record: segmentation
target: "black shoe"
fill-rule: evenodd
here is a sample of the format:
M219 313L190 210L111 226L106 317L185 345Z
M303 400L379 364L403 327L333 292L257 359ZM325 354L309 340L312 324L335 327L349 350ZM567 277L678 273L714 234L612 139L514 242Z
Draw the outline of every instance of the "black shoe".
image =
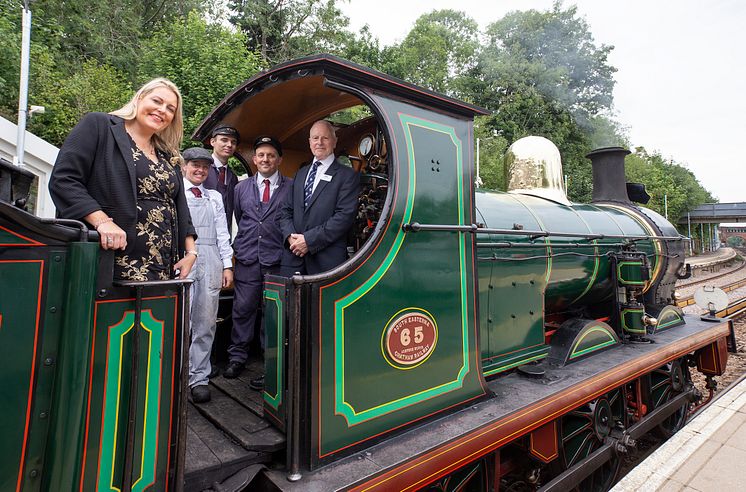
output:
M262 375L258 377L250 380L249 385L249 386L252 390L261 391L264 389L265 376L263 375Z
M211 395L210 391L207 385L198 385L191 388L192 401L195 403L204 403L210 401Z
M209 379L212 379L220 375L220 370L218 366L213 364L212 366L211 364L211 371L209 375L208 376Z
M244 369L244 364L239 362L231 361L228 365L223 374L224 377L230 379L237 378L241 373Z

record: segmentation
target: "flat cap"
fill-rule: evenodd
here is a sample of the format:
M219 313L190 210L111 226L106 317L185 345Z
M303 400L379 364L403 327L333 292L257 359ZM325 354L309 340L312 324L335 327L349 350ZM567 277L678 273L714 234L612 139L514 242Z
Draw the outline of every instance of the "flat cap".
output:
M218 135L224 135L236 138L237 141L240 141L240 135L237 129L231 126L226 125L222 125L214 129L211 134L211 137L214 137Z
M191 161L202 160L210 162L210 163L214 161L211 153L206 149L199 147L192 147L185 150L182 154L182 156L185 162Z
M273 137L264 135L266 136L260 136L255 139L253 147L256 150L259 146L264 145L269 145L275 148L279 156L282 156L283 152L282 151L282 147L279 141Z

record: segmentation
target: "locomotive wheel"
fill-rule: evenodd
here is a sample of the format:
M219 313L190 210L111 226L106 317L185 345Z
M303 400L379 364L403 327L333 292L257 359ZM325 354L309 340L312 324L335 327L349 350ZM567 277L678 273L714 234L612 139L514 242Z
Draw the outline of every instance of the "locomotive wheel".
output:
M688 367L679 360L675 360L653 371L650 375L650 390L652 410L667 402L673 397L685 389L687 385L691 380ZM668 438L683 427L686 422L688 411L688 405L684 405L656 427L656 432L664 438Z
M449 475L430 485L427 489L432 492L486 492L493 490L488 481L487 464L487 460L483 458L467 465Z
M604 444L604 440L614 428L626 425L626 399L622 388L618 388L596 400L587 403L570 412L561 418L560 441L560 449L562 466L567 469L582 461ZM606 491L614 484L621 464L619 457L615 456L597 469L575 488L576 491Z

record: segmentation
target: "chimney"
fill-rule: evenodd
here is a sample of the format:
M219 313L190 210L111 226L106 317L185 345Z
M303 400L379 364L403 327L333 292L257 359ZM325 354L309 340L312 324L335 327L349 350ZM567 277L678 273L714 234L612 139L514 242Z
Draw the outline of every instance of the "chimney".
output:
M630 151L621 147L607 147L594 150L585 156L592 161L593 187L592 202L614 202L627 204L631 204L627 191L624 159L626 155L630 154Z

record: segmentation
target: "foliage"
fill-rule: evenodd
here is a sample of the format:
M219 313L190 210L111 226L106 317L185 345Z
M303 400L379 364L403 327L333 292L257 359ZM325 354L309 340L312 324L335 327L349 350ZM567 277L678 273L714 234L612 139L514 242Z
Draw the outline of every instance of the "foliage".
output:
M139 73L142 81L161 76L169 78L181 89L184 103L184 128L185 142L189 142L190 135L206 115L228 94L240 83L258 71L261 67L257 55L247 50L245 36L217 23L209 23L195 12L191 12L185 20L176 19L158 31L144 44Z
M479 152L475 154L475 162L478 158L479 170L479 177L482 183L481 187L487 189L505 191L506 187L506 178L503 166L503 157L510 143L497 132L493 130L489 116L480 116L475 119L475 140L478 139L479 143L478 147Z
M487 41L479 53L478 60L468 84L473 102L495 111L488 123L494 132L510 143L529 135L545 136L557 145L561 153L564 171L568 178L568 195L571 200L582 202L591 200L592 176L590 163L584 156L598 140L619 141L624 140L614 123L602 114L611 109L614 69L606 62L611 47L595 45L586 21L578 17L576 7L562 9L561 3L556 3L551 11L541 12L533 10L511 13L488 26L486 32Z
M625 159L626 174L628 181L644 183L651 200L646 206L663 215L667 205L669 221L675 224L685 216L686 212L704 203L712 203L716 201L712 195L699 183L693 173L681 165L676 163L672 160L666 160L658 153L648 153L643 147L639 147Z
M20 33L17 28L11 20L4 17L0 17L0 115L7 118L12 119L18 104L18 89L20 58Z
M730 247L741 248L742 248L746 245L746 241L743 237L739 236L729 236L726 241L726 245Z
M42 40L46 46L54 52L57 64L65 69L62 73L69 74L79 69L84 61L94 59L103 64L109 64L133 78L137 66L141 41L147 38L155 30L179 17L183 17L192 9L203 10L210 2L203 0L121 0L117 1L103 0L34 0L32 6L33 37ZM20 7L9 6L7 15L20 16Z
M486 32L488 40L484 55L498 58L503 69L509 69L505 87L515 89L528 83L544 96L560 103L575 116L587 116L595 115L611 107L615 68L608 64L608 55L613 48L605 45L596 46L587 22L577 14L576 5L563 10L561 2L556 2L551 11L541 12L534 10L510 13L500 20L489 25Z
M464 83L463 79L471 68L475 67L478 45L478 24L462 12L451 10L439 10L420 16L410 32L398 47L394 75L407 79L411 82L442 93L457 96L463 91L459 90Z
M56 70L51 70L35 79L33 95L35 103L45 106L46 112L29 120L29 130L53 144L60 146L71 129L86 112L101 111L107 112L119 108L131 97L132 91L131 87L122 73L110 65L100 65L93 59L84 62L79 72L67 77L60 77Z
M396 62L398 51L398 47L381 47L379 41L371 34L369 26L365 24L358 33L351 33L347 36L342 45L331 52L348 60L380 71L393 76L400 76L397 72Z
M227 3L234 14L230 16L230 22L241 30L246 36L246 42L248 50L258 52L265 64L270 65L317 52L333 52L343 45L349 20L338 8L336 0L231 0Z

